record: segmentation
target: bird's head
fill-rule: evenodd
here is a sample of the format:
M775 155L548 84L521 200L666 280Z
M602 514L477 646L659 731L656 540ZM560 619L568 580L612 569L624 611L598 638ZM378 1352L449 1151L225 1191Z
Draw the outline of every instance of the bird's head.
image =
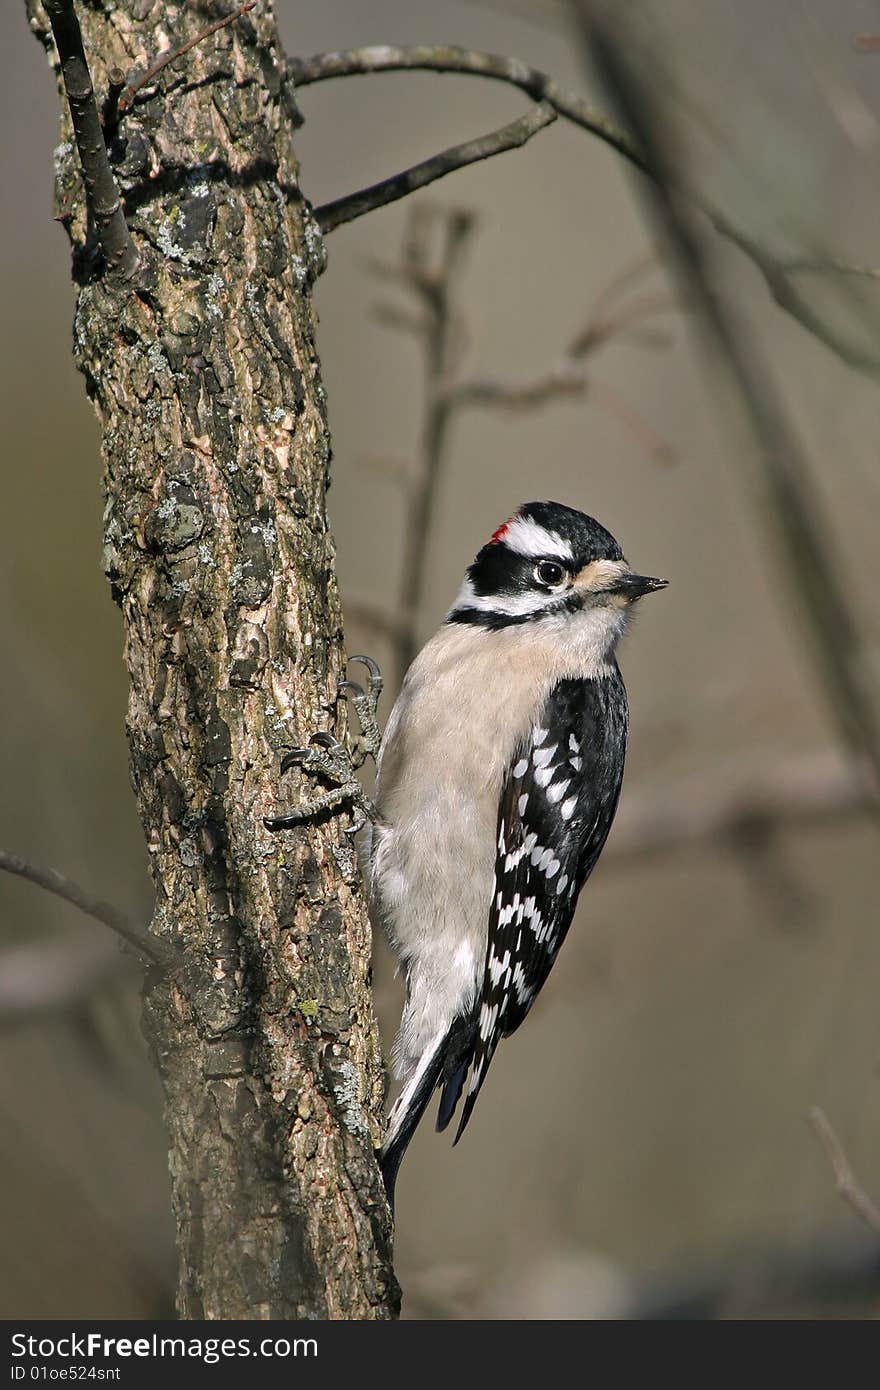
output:
M636 573L625 559L616 539L592 517L558 502L528 502L497 529L469 567L447 621L454 623L471 624L492 630L533 623L548 624L562 628L571 623L581 631L587 624L595 633L597 644L610 649L623 630L631 605L646 594L665 587L668 581Z

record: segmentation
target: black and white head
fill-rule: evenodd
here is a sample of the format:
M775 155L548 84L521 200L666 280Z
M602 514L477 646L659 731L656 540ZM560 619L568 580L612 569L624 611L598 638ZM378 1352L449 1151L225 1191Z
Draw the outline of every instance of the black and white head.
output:
M592 517L558 502L527 502L495 532L471 564L447 620L452 623L470 624L494 631L533 623L562 632L570 626L600 649L610 650L624 629L631 604L646 594L666 586L668 581L637 574L626 561L617 540Z

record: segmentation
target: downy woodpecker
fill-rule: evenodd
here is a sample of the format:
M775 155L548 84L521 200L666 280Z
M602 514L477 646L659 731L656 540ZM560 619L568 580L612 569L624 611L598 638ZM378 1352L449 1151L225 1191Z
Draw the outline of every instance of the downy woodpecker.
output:
M370 806L369 881L373 914L386 932L406 983L407 998L394 1051L395 1069L405 1084L392 1110L380 1158L390 1200L403 1153L433 1093L441 1087L437 1128L446 1128L464 1094L455 1143L466 1127L496 1047L522 1023L546 979L571 923L580 890L598 860L615 814L624 767L628 718L626 693L614 654L633 602L668 582L634 573L613 536L589 516L556 502L525 504L496 531L471 564L447 619L408 670L379 748L375 807ZM324 739L329 754L293 752L346 790L319 799L324 808L358 798L340 744ZM370 724L369 700L351 683L362 724ZM304 818L308 807L266 823L279 830Z

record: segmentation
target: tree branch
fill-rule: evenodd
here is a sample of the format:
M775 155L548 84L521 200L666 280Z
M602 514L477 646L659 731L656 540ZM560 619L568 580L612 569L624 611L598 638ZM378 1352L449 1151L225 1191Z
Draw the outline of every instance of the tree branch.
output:
M557 114L604 141L650 180L656 177L644 149L632 134L577 95L562 88L552 77L516 59L455 46L429 45L398 47L384 45L324 53L289 60L288 71L297 87L339 77L395 71L429 71L477 76L503 82L554 108ZM817 314L790 277L800 267L776 256L688 190L686 194L691 204L705 215L715 230L738 248L756 266L776 304L847 364L873 375L880 369L880 356L849 340ZM837 274L877 276L876 269L828 262L813 267Z
M515 59L455 46L425 45L404 48L382 45L357 49L315 54L308 58L288 59L288 72L297 87L332 78L397 70L422 70L480 76L513 85L538 102L551 106L557 113L602 139L643 172L649 172L640 153L626 132L580 97L563 89L548 75Z
M536 107L524 116L498 130L448 149L396 175L364 189L316 208L314 215L322 230L326 233L369 212L398 200L461 168L523 145L539 131L557 119L556 113L548 104Z
M45 0L45 8L50 20L57 50L85 184L87 206L109 268L127 277L132 275L138 265L138 257L126 223L121 197L110 165L79 24L72 0Z
M823 1110L817 1106L809 1110L808 1121L824 1149L832 1170L838 1192L876 1236L880 1236L880 1209L863 1189L854 1174L844 1149Z
M170 954L164 942L148 936L137 929L123 912L111 904L89 893L79 885L52 868L36 864L0 848L0 870L21 877L70 903L80 911L107 926L143 956L154 963L162 963L168 959Z

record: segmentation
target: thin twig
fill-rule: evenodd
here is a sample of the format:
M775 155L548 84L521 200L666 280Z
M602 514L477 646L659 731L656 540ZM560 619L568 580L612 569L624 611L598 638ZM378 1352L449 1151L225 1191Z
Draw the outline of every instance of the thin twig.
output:
M329 79L383 72L421 70L477 76L507 83L550 106L561 116L605 142L649 179L655 177L644 148L632 134L577 95L564 89L548 75L514 58L453 46L429 46L397 47L384 45L324 53L289 60L288 71L297 87ZM716 231L734 244L758 269L777 305L850 366L873 375L880 369L880 355L844 336L818 315L790 277L796 268L770 252L711 207L702 202L692 190L686 190L688 201L706 216ZM841 274L876 276L875 269L829 263L827 267Z
M637 257L635 261L625 266L607 281L593 303L593 317L597 319L606 316L611 307L623 297L629 295L634 287L648 276L656 271L658 263L655 251L651 250Z
M460 168L521 146L558 117L556 111L548 105L538 105L522 117L498 130L448 149L398 174L369 187L316 208L314 214L324 234L377 208L394 202Z
M762 276L770 294L778 306L793 317L812 335L848 365L873 376L880 368L880 354L844 336L814 310L807 297L800 291L794 277L799 274L819 273L868 279L878 279L878 269L869 266L849 265L831 260L827 262L778 258L716 211L702 208L714 228L749 258Z
M618 25L607 29L584 0L575 5L581 17L585 45L610 94L647 155L655 176L648 186L655 214L669 241L688 290L740 400L755 443L760 518L770 522L774 555L811 635L816 664L828 703L849 748L869 761L875 774L874 805L880 810L880 726L867 646L841 583L828 544L829 529L820 520L822 512L807 466L757 343L737 325L717 285L710 260L697 233L689 207L670 172L674 166L658 114L624 57L627 42Z
M586 368L570 360L561 363L540 376L519 381L488 378L474 378L454 385L447 390L450 401L458 407L481 405L519 410L530 409L556 399L582 395L586 392L588 381Z
M661 314L668 314L675 306L669 295L663 294L639 296L618 309L614 316L607 311L601 315L595 312L592 321L574 338L567 351L567 357L578 360L595 351L605 341L611 338L618 340L631 329L640 329L648 319Z
M159 940L148 936L135 927L121 910L106 901L94 896L53 868L36 864L0 848L0 870L21 877L69 902L85 914L107 926L143 956L155 963L162 963L168 957L164 946Z
M109 269L129 278L138 265L137 253L127 226L119 190L110 165L79 24L72 0L45 0L45 7L50 20L58 54L85 185L87 208Z
M249 0L233 13L209 26L177 49L165 54L140 76L127 85L118 98L117 109L120 116L130 107L138 91L152 82L165 67L172 63L213 34L234 23L246 13L255 8L257 0Z
M809 1110L808 1121L823 1147L831 1167L838 1192L874 1234L880 1237L880 1209L860 1185L854 1174L844 1149L823 1110L817 1105Z

